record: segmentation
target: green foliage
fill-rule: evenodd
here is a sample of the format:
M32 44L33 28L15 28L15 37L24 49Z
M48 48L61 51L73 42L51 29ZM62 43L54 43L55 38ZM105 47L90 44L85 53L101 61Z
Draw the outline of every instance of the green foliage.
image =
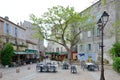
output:
M108 0L101 0L103 5L105 5L107 1Z
M110 53L113 58L118 57L120 57L120 42L116 42L110 50Z
M66 8L62 6L58 6L60 5L47 9L49 10L43 14L42 17L39 18L37 17L33 14L30 16L30 20L31 19L33 24L39 27L34 28L34 30L36 30L35 36L37 37L46 39L47 41L51 41L55 43L59 44L65 47L66 50L70 53L71 53L76 45L80 40L79 35L81 32L82 31L88 30L88 28L93 27L93 23L92 18L89 11L86 11L86 13L82 14L78 12L75 12L74 8L72 7L67 6ZM69 54L68 58L70 59L70 55L72 54Z
M3 65L10 65L13 54L14 56L14 51L13 47L11 43L6 43L1 51L1 61Z
M120 42L116 42L110 50L110 54L112 55L113 59L113 69L118 72L120 73Z
M32 28L35 32L32 36L34 37L32 38L44 39L44 33L46 32L45 27L42 27L46 25L42 22L45 21L41 18L38 18L33 14L30 15L30 19L32 22L34 27ZM48 30L47 31L48 33Z
M114 58L113 67L114 70L120 73L120 57L116 57L118 58Z
M41 38L43 38L49 41L52 41L61 45L67 47L67 44L71 44L71 48L72 47L79 41L79 35L82 29L83 32L83 28L86 29L85 27L92 26L89 23L88 18L89 20L90 16L88 12L87 15L80 15L80 13L79 12L75 12L74 8L73 7L69 7L69 6L65 8L62 6L55 6L53 7L48 9L48 12L46 12L41 16L43 17L37 18L33 13L30 17L30 20L31 18L33 24L37 26L40 26L33 29L36 30L35 36ZM84 22L84 27L83 25Z

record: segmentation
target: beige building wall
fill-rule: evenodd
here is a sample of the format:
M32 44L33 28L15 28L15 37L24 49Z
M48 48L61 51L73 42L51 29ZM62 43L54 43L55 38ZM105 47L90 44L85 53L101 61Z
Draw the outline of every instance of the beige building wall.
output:
M4 31L3 27L4 23L1 19L0 21L0 35L3 35L3 31Z
M15 48L16 44L20 47L19 45L23 45L22 44L26 45L26 39L24 33L25 35L25 31L26 29L21 26L14 23L10 21L8 17L2 18L4 17L0 17L0 39L2 39L2 43L1 48L3 45L4 44L5 44L7 40L10 42L12 42L14 45ZM16 48L15 49L16 51Z
M66 49L61 45L50 41L48 42L47 51L50 52L67 52Z
M25 29L26 27L26 34L25 32L26 38L26 40L28 40L36 44L37 45L28 44L28 48L30 49L34 49L39 51L44 52L44 40L39 40L41 39L33 37L35 34L35 30L32 29L36 26L33 26L31 22L25 21L22 23L22 25Z

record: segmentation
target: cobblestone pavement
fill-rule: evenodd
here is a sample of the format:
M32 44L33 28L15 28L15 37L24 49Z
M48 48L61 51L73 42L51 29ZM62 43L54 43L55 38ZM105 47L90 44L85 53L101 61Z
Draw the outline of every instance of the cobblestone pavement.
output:
M37 72L36 69L36 64L33 64L29 65L19 67L16 67L20 69L20 72L18 73L16 73L16 69L15 67L13 68L4 68L0 69L0 73L1 71L3 75L2 79L1 77L0 80L101 80L99 79L100 77L100 71L89 71L85 70L83 71L80 67L80 66L77 67L78 73L76 74L72 74L71 75L70 70L64 70L60 68L62 67L58 67L58 71L56 73L48 72L49 73L45 72ZM107 68L105 65L105 79L108 80L120 80L120 74L118 74L112 70L112 68L108 66ZM28 70L28 67L30 67L30 70Z

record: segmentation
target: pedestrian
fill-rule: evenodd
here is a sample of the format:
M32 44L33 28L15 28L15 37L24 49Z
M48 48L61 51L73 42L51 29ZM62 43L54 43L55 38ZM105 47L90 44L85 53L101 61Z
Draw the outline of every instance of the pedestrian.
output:
M84 72L85 66L85 61L81 61L81 67L83 70Z
M86 67L85 63L83 63L83 72Z

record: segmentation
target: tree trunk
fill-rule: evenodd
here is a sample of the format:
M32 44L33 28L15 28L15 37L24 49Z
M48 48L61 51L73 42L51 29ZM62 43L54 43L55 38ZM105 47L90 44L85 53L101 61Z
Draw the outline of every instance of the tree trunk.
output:
M71 61L71 50L69 48L68 53L68 60L69 64L73 63Z
M72 48L68 48L67 46L64 46L66 49L68 53L68 60L69 64L73 63L71 61L71 56Z

